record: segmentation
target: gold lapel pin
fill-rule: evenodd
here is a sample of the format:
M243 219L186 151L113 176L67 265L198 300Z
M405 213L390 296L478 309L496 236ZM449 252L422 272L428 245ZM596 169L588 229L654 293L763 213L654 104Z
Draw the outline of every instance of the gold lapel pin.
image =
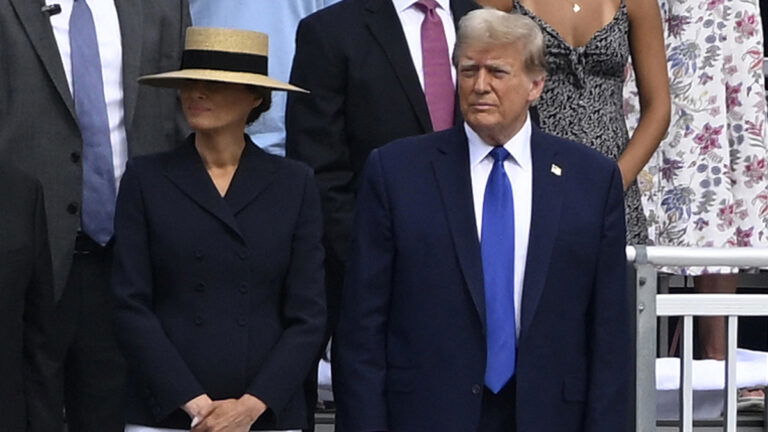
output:
M562 174L562 170L558 165L554 164L552 164L551 167L551 171L554 175L559 176L563 175Z

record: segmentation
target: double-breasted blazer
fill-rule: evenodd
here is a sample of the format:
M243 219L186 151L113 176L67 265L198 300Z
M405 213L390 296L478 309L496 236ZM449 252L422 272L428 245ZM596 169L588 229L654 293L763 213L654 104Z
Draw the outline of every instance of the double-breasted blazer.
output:
M114 283L116 333L129 363L128 423L188 429L190 418L178 407L204 392L214 399L237 398L248 392L265 402L269 409L253 427L257 429L297 429L306 425L305 401L301 386L321 345L325 320L321 239L322 221L319 198L311 170L301 163L270 155L247 141L237 169L225 197L219 195L196 149L193 135L176 150L130 160L120 189L116 217Z
M396 141L372 152L361 180L354 235L339 324L334 341L334 394L337 405L336 432L420 432L427 431L456 432L479 431L486 359L486 304L480 244L474 210L467 139L462 126L450 130ZM543 133L534 126L531 137L532 173L531 225L524 276L516 368L516 430L523 432L602 432L626 430L629 416L630 375L633 370L625 250L625 230L621 176L615 163L586 146Z

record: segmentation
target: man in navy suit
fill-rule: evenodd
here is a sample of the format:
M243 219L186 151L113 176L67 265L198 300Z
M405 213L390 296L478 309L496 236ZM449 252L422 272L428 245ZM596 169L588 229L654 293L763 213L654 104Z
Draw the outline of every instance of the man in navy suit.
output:
M350 261L334 348L334 377L338 432L391 431L395 432L456 431L606 432L626 430L629 416L631 350L625 269L625 232L620 171L616 164L586 146L545 134L532 125L527 110L544 89L545 63L541 31L530 19L493 10L477 10L461 20L454 54L461 110L467 123L449 130L395 141L371 153L362 175Z

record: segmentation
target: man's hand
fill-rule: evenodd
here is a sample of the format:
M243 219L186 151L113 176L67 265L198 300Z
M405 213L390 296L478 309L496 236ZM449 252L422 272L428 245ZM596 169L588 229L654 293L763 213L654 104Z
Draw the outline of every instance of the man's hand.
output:
M239 399L229 399L212 402L213 408L203 420L193 427L191 432L248 432L252 424L266 411L267 407L261 400L247 393Z
M196 397L182 406L182 409L189 415L192 420L192 424L193 426L209 415L213 408L213 402L207 394L203 394Z

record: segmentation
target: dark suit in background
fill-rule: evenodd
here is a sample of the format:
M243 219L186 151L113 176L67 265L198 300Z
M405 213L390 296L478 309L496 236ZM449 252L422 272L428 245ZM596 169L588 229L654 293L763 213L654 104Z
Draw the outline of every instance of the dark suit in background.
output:
M60 428L60 417L51 398L52 390L50 353L46 345L46 336L50 328L54 303L50 252L48 244L45 213L42 189L39 183L17 170L0 164L0 183L2 190L0 197L0 348L0 405L3 409L1 430L45 432L54 431Z
M361 180L354 235L339 324L334 343L334 391L337 404L336 432L392 431L397 432L489 432L480 425L484 399L483 385L486 359L486 322L483 268L473 205L467 138L462 127L442 132L400 140L373 152ZM582 145L533 130L531 143L533 189L530 233L522 294L521 319L514 383L509 385L517 432L602 432L623 430L628 423L629 379L632 367L625 268L624 215L620 173L615 163Z
M286 116L286 156L307 162L314 169L322 198L325 229L324 240L326 251L326 289L328 293L329 329L333 329L338 316L338 306L354 209L357 179L367 157L372 150L398 138L432 132L432 127L428 108L399 18L391 0L346 0L317 12L302 20L297 31L295 56L291 76L291 83L309 90L311 94L289 94ZM469 0L451 0L451 10L455 23L477 5Z
M98 249L88 244L80 244L82 254L75 260L74 251L80 225L80 207L82 191L82 141L74 110L74 105L49 17L41 11L42 0L12 0L0 3L0 44L3 48L0 63L0 160L9 161L38 178L44 187L52 256L56 298L60 299L57 308L56 341L61 355L66 357L64 374L70 431L87 430L114 431L122 421L122 402L121 397L123 360L117 350L111 330L108 298L107 294L111 259L109 248ZM178 68L185 29L189 21L187 0L114 0L119 20L122 49L123 120L127 138L129 156L170 148L178 142L179 132L176 96L173 90L137 86L137 76Z
M139 158L130 163L120 193L116 218L116 255L113 288L116 298L116 328L131 368L127 423L184 429L189 428L190 417L179 407L203 393L215 400L240 397L247 392L262 400L270 409L253 425L255 429L281 430L305 428L307 421L305 400L301 385L322 342L325 320L321 237L322 225L319 198L311 171L300 163L265 153L248 140L225 198L219 195L190 137L184 146L167 153Z

